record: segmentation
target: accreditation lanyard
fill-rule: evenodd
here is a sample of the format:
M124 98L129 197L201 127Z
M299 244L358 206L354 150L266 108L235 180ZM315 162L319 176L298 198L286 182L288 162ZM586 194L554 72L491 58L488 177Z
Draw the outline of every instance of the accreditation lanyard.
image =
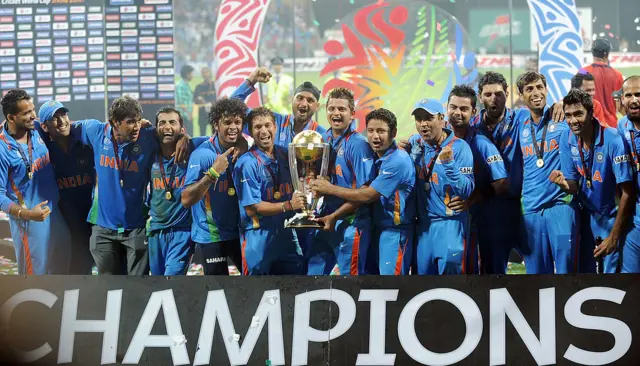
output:
M542 139L540 145L538 145L536 135L534 124L533 121L530 121L530 125L531 133L533 141L533 147L538 160L539 161L543 161L544 150L544 146L546 139L547 130L550 122L547 122L543 128Z
M280 186L280 181L278 175L270 168L269 164L265 164L258 154L256 150L252 150L253 155L255 156L259 164L263 165L268 172L271 177L274 188L274 197L278 201L282 196L279 190ZM274 158L279 174L280 170L279 162L277 158L277 151L274 145Z
M593 133L593 142L591 148L590 148L588 157L589 161L585 161L585 155L583 151L583 147L585 146L584 142L580 137L578 140L578 148L586 182L588 188L592 188L592 173L593 169L595 148L596 144L595 143L596 139L597 125L594 124Z
M232 177L232 165L229 163L226 170L226 179L228 183L229 187L227 190L228 196L232 196L236 194L234 183ZM219 140L219 137L215 136L216 137L212 137L210 141L214 150L218 156L222 155L225 151Z
M422 148L422 160L423 166L425 170L425 189L427 192L430 188L430 181L432 176L436 161L442 149L441 145L439 143L435 149L435 153L427 165L426 160L426 153L425 142L421 142Z
M636 168L636 172L640 172L640 161L638 155L637 148L635 140L635 133L636 131L631 130L630 133L630 138L632 146L633 152L633 156Z
M118 143L115 137L115 133L112 128L112 130L111 139L114 152L114 157L115 155L117 170L118 168L120 186L122 187L124 186L124 182L123 165L125 165L121 163L121 158L119 154L119 148Z
M167 182L164 166L164 159L159 150L157 154L157 159L162 180L165 187L165 197L167 200L171 200L173 196L173 189L172 185L175 179L176 169L176 164L175 160L171 169L171 173L168 181Z
M18 152L22 159L26 169L29 180L33 179L33 144L30 132L27 132L27 142L28 158L21 146L21 145L16 139L16 144Z

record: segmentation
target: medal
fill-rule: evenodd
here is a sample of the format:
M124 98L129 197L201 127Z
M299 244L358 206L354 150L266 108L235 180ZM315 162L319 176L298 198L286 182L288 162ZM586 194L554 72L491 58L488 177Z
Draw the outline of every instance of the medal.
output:
M30 181L33 177L33 172L29 171L28 173L28 177Z
M122 188L124 184L123 179L120 179L120 185Z
M281 193L278 191L277 190L274 194L274 198L277 200L279 200L281 197Z
M234 188L229 188L227 191L227 192L229 196L233 196L237 193L236 192Z
M429 182L425 182L424 187L425 191L428 191L426 192L430 191L430 184Z
M590 180L587 180L586 183L587 187L590 189L592 188L592 184Z
M538 159L536 161L536 166L539 168L543 168L545 163L543 159L544 153L544 146L545 144L547 131L549 127L549 123L553 123L554 122L549 122L545 124L542 135L540 145L538 145L536 135L536 131L534 127L532 122L529 123L531 133L534 151Z
M169 191L168 190L165 194L165 199L167 200L171 200L172 198L172 193Z
M636 170L639 171L640 171L640 163L636 163Z

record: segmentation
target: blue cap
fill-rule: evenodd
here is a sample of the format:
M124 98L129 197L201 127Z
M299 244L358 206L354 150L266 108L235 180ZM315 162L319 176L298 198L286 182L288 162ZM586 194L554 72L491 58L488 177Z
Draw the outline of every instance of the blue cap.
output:
M49 100L51 101L46 102L40 107L38 115L40 122L44 123L51 119L58 110L62 109L66 112L69 112L69 109L65 107L62 103L54 100Z
M427 112L433 115L441 114L445 114L444 108L441 103L435 100L425 99L423 99L416 103L413 112L414 112L419 109L425 110Z

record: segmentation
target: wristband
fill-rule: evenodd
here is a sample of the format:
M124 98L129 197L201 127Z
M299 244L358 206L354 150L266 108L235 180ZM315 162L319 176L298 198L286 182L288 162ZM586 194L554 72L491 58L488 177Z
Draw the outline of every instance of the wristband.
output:
M220 175L212 166L208 171L208 173L216 179L217 179L221 176Z

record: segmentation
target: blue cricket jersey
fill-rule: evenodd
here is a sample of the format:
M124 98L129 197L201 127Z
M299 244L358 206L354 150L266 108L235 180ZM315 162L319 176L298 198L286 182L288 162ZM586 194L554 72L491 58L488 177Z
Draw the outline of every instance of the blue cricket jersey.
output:
M289 167L288 150L282 146L275 145L273 160L261 150L254 146L239 158L234 169L233 178L238 190L238 198L240 205L241 222L240 227L243 232L256 229L272 229L284 227L284 221L294 215L294 211L283 212L273 216L264 216L260 215L252 216L247 214L246 207L257 204L264 201L274 203L290 201L294 190L292 185ZM276 198L276 192L280 194L280 198Z
M562 170L565 179L579 182L580 188L578 195L579 200L590 212L608 216L614 216L617 210L616 199L617 184L633 180L633 172L629 156L626 151L623 140L618 131L612 128L605 128L595 118L596 132L593 138L594 143L591 150L584 149L579 143L577 136L567 129L563 134L560 141L560 151ZM587 184L587 173L591 174L591 189Z
M169 159L163 156L156 154L153 160L151 171L150 209L149 214L150 216L149 229L151 231L173 228L190 229L192 224L191 217L191 210L182 206L181 199L181 195L185 185L185 181L187 170L186 164L176 164L173 156ZM163 164L162 168L164 172L164 180L160 164ZM170 197L167 197L167 192L170 192Z
M465 211L457 213L447 207L451 199L457 196L464 200L468 199L474 190L474 164L472 150L465 141L456 137L451 129L442 129L448 135L440 147L431 145L423 141L420 135L416 134L410 137L412 149L411 157L418 170L418 176L416 188L418 217L422 224L428 223L430 219L439 218L462 217L469 214ZM446 146L452 147L454 159L443 164L438 157L441 151ZM430 166L433 169L429 180L428 191L426 185Z
M492 183L498 180L507 178L508 174L502 156L495 145L486 136L477 133L472 129L468 129L467 133L464 139L468 144L472 152L474 160L474 168L475 186L482 190Z
M331 128L323 133L323 140L330 145L331 150L330 155L329 177L332 184L338 186L346 188L358 188L373 181L375 177L374 154L366 139L352 128L355 126L351 123L350 127L345 130L341 136L334 139ZM323 196L323 204L320 210L320 215L325 216L334 212L343 205L346 201L334 196ZM344 219L352 223L356 220L366 219L370 219L370 210L368 205L362 205L355 214L350 215Z
M523 159L523 177L522 206L524 214L533 213L560 203L569 204L574 197L564 192L555 184L550 181L549 177L552 171L561 169L559 144L562 133L570 128L565 121L556 123L551 120L551 111L549 107L545 107L544 114L537 125L532 120L530 114L525 115L527 119L520 126L519 136ZM544 164L541 168L536 165L538 158L536 154L531 130L532 126L535 132L536 142L540 148L544 127L548 126L542 151Z
M383 155L375 161L375 165L377 176L373 181L370 186L382 195L373 207L373 221L376 226L384 229L402 227L412 227L415 223L415 216L416 206L414 189L416 181L415 169L412 161L408 153L403 150L398 148L395 141Z
M480 134L488 138L497 148L501 155L509 176L510 184L510 194L515 197L520 197L522 190L522 175L523 177L522 156L518 135L520 130L520 126L526 118L522 118L529 113L526 109L520 109L514 110L507 108L503 118L493 129L489 129L485 123L486 112L484 109L471 120L470 125L474 129Z
M276 129L275 144L288 148L288 144L292 142L294 135L294 114L285 115L273 112L276 118ZM245 81L232 93L231 98L239 99L243 101L256 90L248 81ZM317 122L310 119L302 130L311 130L316 131L322 134L326 131L326 128L320 126ZM248 131L248 125L245 125L244 132L245 134L250 135L250 131Z
M149 179L149 173L153 159L159 147L155 130L151 128L142 128L137 142L117 143L113 135L112 127L107 123L92 119L75 122L72 126L72 135L84 144L92 147L94 154L94 162L96 170L96 182L93 194L93 202L87 221L93 224L112 230L127 230L145 227L144 206L144 200ZM117 157L114 149L118 151Z
M95 170L93 156L93 151L90 146L84 145L76 138L72 134L69 138L69 151L65 152L57 143L52 140L46 132L40 127L40 123L36 123L37 129L47 146L53 166L59 193L60 201L70 205L76 209L83 215L87 215L91 207L95 176Z
M191 232L192 240L197 243L204 244L230 240L239 238L239 231L238 227L240 216L236 188L234 188L231 171L233 171L232 155L229 154L229 167L225 172L221 172L217 183L210 186L204 198L191 207L192 221ZM197 183L213 165L218 156L227 150L221 145L217 136L213 136L196 148L190 157L186 176L185 187Z
M0 209L8 213L12 205L23 203L29 209L44 201L48 201L47 206L53 210L58 204L59 196L58 189L55 183L55 175L48 148L38 132L34 130L29 131L32 147L32 153L30 159L28 144L18 143L4 128L0 128ZM30 163L33 176L31 180L28 176L28 167ZM20 148L24 156L20 154Z
M640 151L640 131L637 130L632 122L625 116L619 120L617 128L623 138L625 145L626 152L631 156L632 166L634 169L634 173L636 184L636 208L634 218L634 227L640 227L640 193L640 178L638 175L640 171L637 167L640 162L640 157L638 154Z

